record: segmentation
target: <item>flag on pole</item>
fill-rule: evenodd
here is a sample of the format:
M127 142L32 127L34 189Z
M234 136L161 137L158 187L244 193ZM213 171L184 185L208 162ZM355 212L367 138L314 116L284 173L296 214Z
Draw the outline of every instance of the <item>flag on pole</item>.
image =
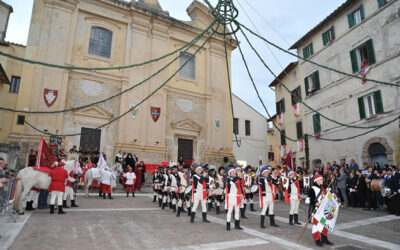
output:
M43 167L48 167L50 168L52 166L53 162L57 161L56 157L53 154L50 148L43 138L41 138L41 139L38 151L38 155L36 165L38 168Z
M300 103L296 103L294 106L294 113L295 117L299 117L300 115Z
M282 126L284 122L283 113L282 113L278 115L278 125Z
M287 155L285 160L284 165L287 165L288 167L288 169L293 170L294 166L293 157L292 150L290 150L290 151Z
M281 153L281 157L285 156L286 154L286 145L281 145L280 148Z
M100 169L104 169L106 166L106 162L103 156L103 153L100 153L100 155L99 159L97 163L97 167Z

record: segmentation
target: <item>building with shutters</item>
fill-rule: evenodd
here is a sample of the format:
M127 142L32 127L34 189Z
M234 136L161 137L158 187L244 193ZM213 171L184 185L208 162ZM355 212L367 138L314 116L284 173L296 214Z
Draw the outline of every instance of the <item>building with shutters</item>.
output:
M346 127L327 120L323 115L341 123L359 126L372 127L386 123L399 115L400 107L399 103L400 87L379 84L367 81L364 85L362 80L342 75L333 71L326 70L308 62L301 60L298 67L301 68L304 83L303 100L321 114L305 108L304 120L307 124L305 132L316 137L309 140L310 154L310 159L314 164L321 162L344 160L348 162L354 158L359 165L363 163L373 164L373 162L396 164L400 164L400 130L398 121L375 131L351 140L333 142L322 139L335 139L346 138L364 133L368 130ZM348 0L296 42L290 49L296 49L299 55L318 63L349 73L360 75L368 69L367 78L375 79L400 84L400 73L398 65L400 64L400 17L399 13L400 1L396 0Z
M276 138L275 140L279 146L279 150L280 154L275 156L276 157L275 161L280 164L282 158L285 158L288 153L292 150L295 166L302 166L305 164L304 137L304 131L306 131L306 126L304 113L305 107L298 100L305 96L304 87L302 83L303 76L298 62L292 62L287 66L269 86L275 90L276 108L277 113L275 119L270 119L280 128L272 127L273 133ZM270 152L275 152L277 151L271 148ZM287 87L286 89L281 83Z
M71 112L39 115L31 114L7 113L7 126L1 127L1 143L17 145L21 148L17 165L22 168L25 164L26 153L30 148L37 149L41 136L48 141L49 137L28 126L25 121L45 132L59 135L80 133L76 136L62 136L62 147L67 151L74 145L85 151L103 151L111 163L119 150L134 153L147 164L159 164L163 161L176 161L179 155L183 155L185 160L216 164L223 163L224 157L234 158L232 151L232 117L230 111L230 97L226 71L224 41L222 36L216 34L195 56L195 52L212 32L208 32L186 51L182 49L165 59L136 68L101 71L71 70L24 63L20 72L12 73L19 77L19 92L13 97L15 101L11 108L33 111L56 111L90 104L117 94L146 79L176 58L168 68L141 85L111 100ZM186 10L191 21L183 21L173 18L162 8L157 0L34 0L31 23L26 47L16 56L52 64L88 67L110 67L137 64L163 56L182 47L201 33L214 19L210 10L198 1L193 1ZM237 42L228 38L228 59ZM156 93L129 113L128 110L154 92ZM178 74L172 76L185 61L189 61ZM161 89L155 92L168 78L172 79ZM4 121L3 111L0 120ZM115 119L124 114L121 119Z
M237 96L233 94L234 123L233 136L233 152L237 162L257 168L259 165L260 158L265 166L267 162L268 142L267 128L268 129L267 119L252 107ZM237 137L237 144L236 140Z

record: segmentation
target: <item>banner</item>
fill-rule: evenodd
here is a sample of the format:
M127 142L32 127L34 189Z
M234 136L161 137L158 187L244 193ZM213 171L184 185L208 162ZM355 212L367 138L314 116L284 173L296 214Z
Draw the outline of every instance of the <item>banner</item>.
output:
M300 115L300 103L296 103L294 106L294 115L295 117L299 117Z
M41 138L41 139L38 151L38 155L36 165L38 168L43 167L48 167L50 168L52 166L53 162L57 161L56 157L52 153L50 148L43 138Z
M284 122L283 113L282 113L278 115L278 125L281 126L282 126Z
M321 204L318 209L314 216L314 220L318 221L318 222L328 230L332 232L334 229L339 211L340 206L338 202L331 192L329 190L321 202Z

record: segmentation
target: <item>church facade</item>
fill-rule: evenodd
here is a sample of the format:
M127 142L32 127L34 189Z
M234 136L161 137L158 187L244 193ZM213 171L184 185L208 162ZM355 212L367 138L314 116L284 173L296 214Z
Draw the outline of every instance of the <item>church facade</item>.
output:
M227 79L223 36L214 35L199 52L195 53L212 32L208 32L187 50L183 49L164 59L135 68L103 71L53 68L24 63L20 79L21 83L15 107L20 110L41 111L54 111L77 107L105 99L126 90L126 93L100 104L64 113L44 114L15 114L5 142L19 144L21 148L19 165L24 164L23 158L28 149L38 144L41 137L50 138L28 126L17 122L23 119L43 131L62 136L62 146L67 150L75 145L85 151L98 150L106 153L110 162L118 151L132 152L147 163L158 164L162 161L176 161L179 155L183 155L185 160L215 164L221 164L225 156L232 159L232 116L230 110L230 96ZM192 21L182 21L175 19L162 9L157 0L122 1L118 0L35 0L24 58L60 65L69 65L87 67L111 67L136 64L160 57L180 48L200 34L214 19L208 8L195 0L186 10ZM173 60L177 58L171 65L149 80L131 90L127 89L143 81ZM236 46L236 41L229 39L228 59ZM152 96L130 112L128 111L154 92ZM156 91L170 76L170 81L160 89ZM177 74L173 75L185 62L187 62ZM69 134L81 134L73 136L63 136Z

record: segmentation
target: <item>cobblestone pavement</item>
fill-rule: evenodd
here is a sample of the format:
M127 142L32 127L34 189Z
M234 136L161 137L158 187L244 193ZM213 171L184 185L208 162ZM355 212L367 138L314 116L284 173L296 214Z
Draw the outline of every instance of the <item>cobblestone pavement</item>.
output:
M201 213L198 212L194 225L189 223L189 217L184 213L178 219L169 208L162 210L154 203L149 195L139 193L135 198L131 197L117 196L112 200L104 200L94 196L90 198L77 197L77 203L80 207L76 209L65 209L66 215L50 214L48 210L38 210L19 217L17 223L13 223L6 217L0 217L1 230L0 249L97 249L237 249L241 248L252 249L315 249L316 247L311 236L311 230L307 229L301 241L296 244L296 239L302 227L288 225L288 215L289 206L280 201L276 203L276 211L278 228L269 228L269 219L266 219L266 229L260 229L259 224L259 207L256 203L257 212L247 212L248 219L242 219L241 224L246 230L225 231L225 213L216 215L215 209L208 213L210 224L201 222ZM367 211L351 208L340 209L337 226L334 232L328 234L329 239L336 244L329 249L400 249L400 217L391 216L381 211ZM306 205L301 203L299 219L304 222L306 218Z

